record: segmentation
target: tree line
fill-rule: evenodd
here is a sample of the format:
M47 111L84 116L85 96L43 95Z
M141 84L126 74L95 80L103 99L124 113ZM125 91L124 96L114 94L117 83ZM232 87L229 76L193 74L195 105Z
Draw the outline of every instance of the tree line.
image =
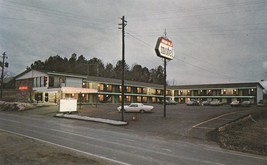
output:
M122 60L117 61L116 65L114 66L110 63L104 64L101 59L95 57L91 59L87 60L83 55L78 56L74 52L69 59L65 57L63 58L58 55L54 56L50 56L49 58L44 61L38 60L33 63L27 67L28 70L31 69L50 71L69 73L74 74L78 74L91 76L95 76L108 78L121 79L122 73ZM125 65L125 79L128 80L149 83L160 84L164 84L164 70L162 66L154 67L156 68L149 69L138 64L134 64L131 68L126 62Z

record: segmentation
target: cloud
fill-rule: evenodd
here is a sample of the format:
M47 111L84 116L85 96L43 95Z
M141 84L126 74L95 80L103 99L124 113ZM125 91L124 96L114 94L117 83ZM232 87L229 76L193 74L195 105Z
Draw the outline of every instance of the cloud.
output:
M58 54L63 57L69 58L72 53L82 54L88 59L95 57L102 59L105 63L109 62L114 64L121 59L121 31L117 29L122 15L126 17L127 22L125 39L126 43L125 56L127 64L131 65L136 63L150 69L163 64L162 60L156 56L154 49L157 38L162 35L166 27L168 38L173 41L175 50L175 59L167 63L167 79L173 82L189 84L246 81L256 81L261 79L267 70L267 61L266 50L267 32L265 25L267 13L265 11L266 2L256 3L252 1L245 4L241 3L220 2L216 1L211 2L207 5L206 0L201 0L193 3L180 0L170 0L166 3L161 0L140 1L102 0L92 4L86 0L81 0L76 3L72 1L58 0L56 6L54 0L38 1L25 1L13 0L1 2L0 9L0 50L8 53L10 65L8 69L18 74L36 60L44 60L51 56ZM251 9L247 10L248 4Z

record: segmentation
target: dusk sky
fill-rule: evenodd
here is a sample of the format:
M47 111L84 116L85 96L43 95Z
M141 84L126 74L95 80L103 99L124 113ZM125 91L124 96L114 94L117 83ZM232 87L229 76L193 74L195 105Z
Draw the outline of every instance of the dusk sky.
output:
M73 52L88 59L96 57L102 60L104 64L109 63L115 65L117 61L121 59L121 32L118 28L123 15L127 20L125 44L126 48L125 60L130 67L136 63L151 69L163 64L163 60L157 56L154 50L157 38L163 35L166 28L168 39L173 41L175 52L175 58L167 63L167 79L170 85L240 82L257 82L267 78L267 0L168 0L83 0L0 0L0 53L6 52L9 64L8 71L18 74L22 72L36 60L44 60L51 56L58 55L69 58Z

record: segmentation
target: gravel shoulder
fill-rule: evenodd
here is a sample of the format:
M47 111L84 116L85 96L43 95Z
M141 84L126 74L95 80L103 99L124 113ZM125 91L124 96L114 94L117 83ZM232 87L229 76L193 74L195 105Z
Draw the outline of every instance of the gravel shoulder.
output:
M115 163L109 162L102 159L81 153L57 146L26 137L2 131L0 131L0 164L7 165L12 165L19 164L21 165L36 164L40 165L55 164L78 165L76 164L86 165L90 164L91 165L110 164L111 165Z

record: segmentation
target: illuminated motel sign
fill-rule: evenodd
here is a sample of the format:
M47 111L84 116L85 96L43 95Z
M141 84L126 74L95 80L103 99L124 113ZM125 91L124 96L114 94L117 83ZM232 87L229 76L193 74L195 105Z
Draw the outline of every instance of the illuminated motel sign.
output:
M164 95L163 99L164 107L164 115L162 116L166 117L166 90L167 92L166 85L166 61L168 60L172 60L174 57L174 52L173 45L172 41L168 40L166 37L166 29L165 32L165 37L159 37L156 44L155 49L155 53L156 51L157 56L162 57L164 60Z
M159 37L157 41L155 49L157 56L168 59L168 60L172 60L174 57L174 52L173 45L172 41L169 40L163 37Z

